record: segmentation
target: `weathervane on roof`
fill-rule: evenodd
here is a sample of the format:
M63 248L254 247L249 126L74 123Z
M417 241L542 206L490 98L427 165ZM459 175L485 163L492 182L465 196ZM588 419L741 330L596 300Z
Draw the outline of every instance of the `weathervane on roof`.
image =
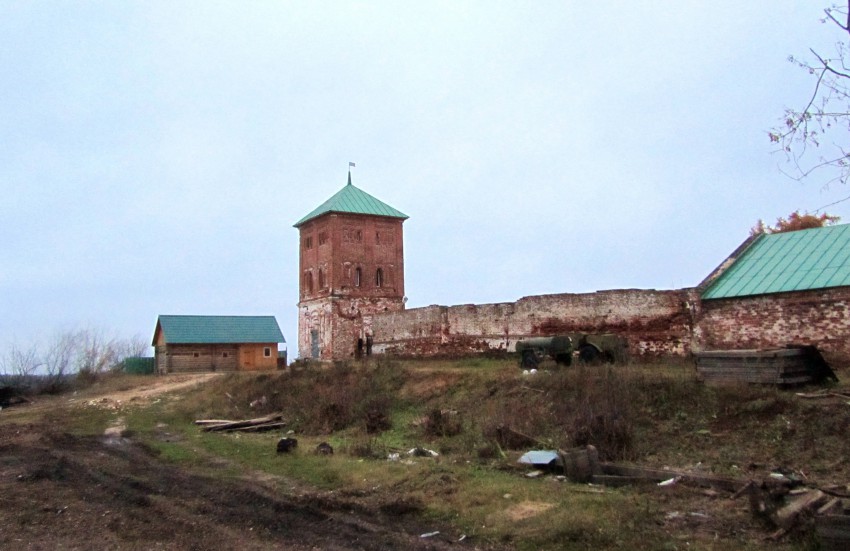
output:
M348 185L351 185L351 168L356 166L354 162L349 162L348 181Z

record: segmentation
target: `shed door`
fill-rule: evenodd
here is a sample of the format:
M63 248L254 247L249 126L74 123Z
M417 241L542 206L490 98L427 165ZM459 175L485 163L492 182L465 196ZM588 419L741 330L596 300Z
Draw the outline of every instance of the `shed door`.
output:
M319 339L318 330L313 329L315 330L311 330L311 355L312 359L319 359Z

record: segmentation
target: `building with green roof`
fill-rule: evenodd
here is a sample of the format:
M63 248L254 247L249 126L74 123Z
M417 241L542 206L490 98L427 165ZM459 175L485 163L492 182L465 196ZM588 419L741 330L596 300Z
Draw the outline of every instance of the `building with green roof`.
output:
M152 343L155 348L155 362L157 373L213 371L270 370L278 367L278 345L286 342L274 316L217 316L195 315L160 315L157 320Z
M747 240L698 286L699 298L699 314L695 332L696 340L702 349L758 349L782 347L789 345L815 345L828 357L841 363L850 358L850 223L783 233L757 235Z
M309 221L330 213L361 215L391 218L406 220L408 216L353 185L350 172L348 173L348 184L293 225L298 228L305 224Z
M766 294L817 290L835 287L850 286L850 224L782 233L757 235L723 272L715 275L701 294L704 300L761 295Z
M347 184L293 225L299 230L299 306L298 337L299 357L320 360L337 360L369 355L372 350L372 335L369 323L373 314L404 310L403 222L408 219L407 215L353 185L349 171Z

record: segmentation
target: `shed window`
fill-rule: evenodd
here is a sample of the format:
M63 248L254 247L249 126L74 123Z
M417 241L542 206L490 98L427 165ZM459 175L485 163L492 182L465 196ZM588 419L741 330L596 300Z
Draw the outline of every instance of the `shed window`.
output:
M271 348L269 347L265 347L264 350L264 357L271 357Z
M383 274L382 268L378 268L376 272L375 285L379 288L383 286L384 279Z
M199 357L199 353L198 352L194 352L193 355L193 357L197 358Z
M228 353L227 352L223 352L222 355L223 358L227 358L228 357Z

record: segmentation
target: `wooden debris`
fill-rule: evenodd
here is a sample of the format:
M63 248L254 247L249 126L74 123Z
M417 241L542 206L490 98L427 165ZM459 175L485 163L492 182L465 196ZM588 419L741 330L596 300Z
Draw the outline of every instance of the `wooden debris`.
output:
M564 475L569 479L573 481L582 483L591 482L594 476L602 475L602 471L597 450L594 446L590 445L583 448L578 448L564 451L563 449L558 451L564 471Z
M196 420L195 424L201 426L203 431L210 432L229 432L233 431L250 432L257 432L277 429L286 425L282 414L273 414L266 416L252 419L242 420L229 420L207 419Z
M819 490L812 490L795 497L787 504L776 511L773 519L776 525L785 529L789 529L794 526L800 516L804 513L815 511L819 507L826 502L828 498L826 494Z
M832 392L824 390L816 392L809 393L799 392L794 394L798 397L805 399L814 399L833 398L837 398L845 400L850 400L850 395L845 394L837 392Z
M816 517L815 522L815 531L820 549L826 551L838 551L850 548L850 515L840 514L826 514Z
M750 481L734 493L731 497L732 500L738 499L742 495L748 492L751 487L755 486L755 482L751 480Z
M811 528L813 519L819 548L826 550L841 550L850 549L850 515L843 499L850 494L850 486L836 486L820 488L802 487L803 482L796 473L774 473L760 481L742 481L669 470L652 469L608 463L599 463L600 473L594 473L591 478L593 483L614 487L629 485L642 485L655 484L667 480L675 480L675 484L689 485L732 492L731 499L736 499L743 495L748 495L752 513L774 527L774 531L764 538L768 541L776 541L795 532ZM579 468L570 480L577 481L586 472L586 468ZM565 465L572 459L564 452L559 452Z
M837 377L815 346L803 345L790 345L785 348L764 350L719 350L694 353L698 375L704 382L727 383L732 382L770 384L782 386L813 382L821 382L827 379L837 381Z
M262 432L274 430L280 428L287 426L287 423L284 421L279 421L277 422L272 422L263 424L244 427L239 427L227 429L220 429L225 431L242 432Z
M838 514L843 514L843 507L839 498L832 498L823 505L817 510L817 515Z
M640 467L620 465L609 463L600 463L602 475L621 477L617 479L610 479L600 478L598 483L602 483L606 480L616 480L618 484L624 483L624 478L630 478L641 481L648 481L658 483L673 478L677 478L679 483L686 485L723 490L729 492L739 491L741 485L740 481L679 471L652 469ZM597 476L594 476L593 482L597 482Z
M500 447L507 449L520 449L541 444L541 440L515 430L510 427L503 425L496 427L495 436Z
M616 487L636 485L654 485L658 483L655 480L643 477L612 475L606 475L594 475L592 479L593 484L599 484L611 487Z
M821 488L821 490L830 495L835 497L844 498L850 498L850 490L845 486L830 486Z

